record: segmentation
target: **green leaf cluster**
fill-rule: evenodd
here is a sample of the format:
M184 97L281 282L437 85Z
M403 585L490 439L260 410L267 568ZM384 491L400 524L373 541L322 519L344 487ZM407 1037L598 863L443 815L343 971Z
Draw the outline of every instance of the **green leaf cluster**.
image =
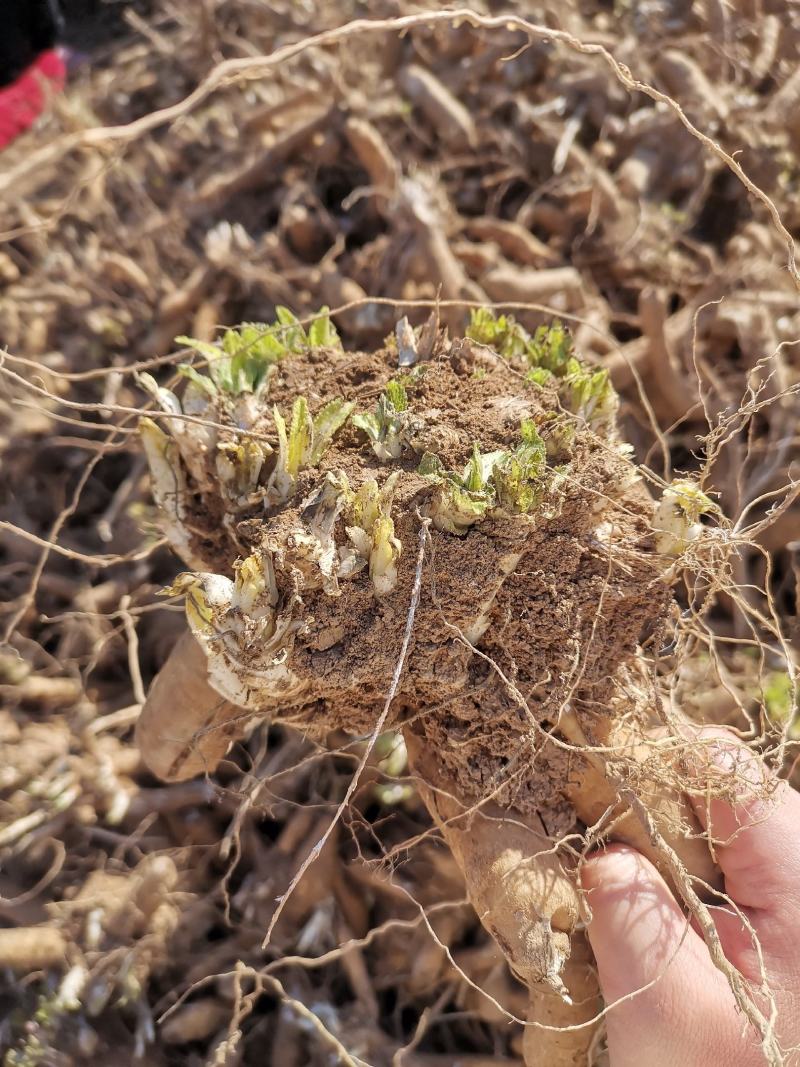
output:
M353 418L353 425L364 432L370 440L373 450L379 459L386 460L400 458L403 446L403 433L407 423L407 415L409 408L408 395L404 384L398 380L390 380L379 398L374 412L357 414Z
M272 410L278 436L279 454L267 485L267 499L270 504L284 503L293 491L296 479L301 470L317 466L338 430L343 426L353 411L354 404L338 398L329 402L312 419L306 398L301 396L295 399L289 425L277 407Z
M580 364L575 357L572 337L560 321L556 320L551 324L538 327L533 336L510 315L497 315L490 309L481 308L470 311L470 323L466 332L467 337L493 348L506 358L527 363L530 369L530 380L543 385L553 376L561 378L579 368Z
M540 325L532 336L510 316L497 316L486 308L473 310L467 335L496 349L502 356L524 360L528 367L526 380L537 386L545 386L552 382L558 383L560 401L566 410L583 419L594 429L601 428L614 418L617 406L617 396L606 370L588 368L576 357L572 337L564 325L556 319L549 325Z
M575 356L572 338L568 331L558 319L549 325L540 325L529 342L526 354L531 369L541 369L558 378L564 378L581 370L581 363Z
M219 343L215 344L184 336L176 337L176 343L192 348L208 361L208 374L203 374L191 365L183 364L178 368L180 373L189 379L208 396L215 397L221 394L235 397L245 393L261 394L266 387L272 367L287 356L318 347L330 347L340 345L338 333L330 318L328 308L324 306L306 331L294 314L287 307L277 306L276 311L277 319L273 324L245 323L225 331Z
M530 339L528 332L510 315L497 315L489 308L478 308L470 310L470 322L465 333L467 337L477 342L493 348L501 355L509 359L525 356Z
M425 452L419 464L418 473L438 487L432 502L431 516L437 528L460 535L492 509L497 508L512 514L525 514L531 511L542 495L546 470L546 446L532 420L523 420L521 427L522 442L515 448L484 453L475 444L471 458L462 472L448 470L437 456Z
M578 367L565 378L560 394L562 402L567 409L584 420L592 429L599 429L608 424L616 415L618 397L606 369L588 370L578 363Z
M347 491L347 534L358 554L369 561L369 573L377 595L386 595L394 589L397 581L397 565L402 549L400 540L396 537L391 512L392 501L400 472L396 471L387 478L381 488L374 479L367 479L356 492Z

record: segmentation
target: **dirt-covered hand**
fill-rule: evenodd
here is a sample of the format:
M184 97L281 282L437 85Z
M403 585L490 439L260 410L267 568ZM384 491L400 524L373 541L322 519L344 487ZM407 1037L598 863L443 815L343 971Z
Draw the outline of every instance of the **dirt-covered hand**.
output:
M612 1067L754 1067L766 1063L759 1038L735 1006L733 994L724 975L714 967L702 938L686 917L656 868L638 852L626 846L613 845L587 862L581 875L593 915L588 930L607 1006L608 1043ZM800 960L795 943L800 922L800 795L782 782L769 801L743 797L735 806L719 800L695 800L697 814L710 833L725 880L725 891L741 913L730 906L710 907L726 957L749 982L764 1013L769 1016L771 1003L757 991L766 978L777 1008L776 1030L788 1067L800 1065L800 1025ZM745 747L726 740L714 753L714 761L763 779L767 772Z

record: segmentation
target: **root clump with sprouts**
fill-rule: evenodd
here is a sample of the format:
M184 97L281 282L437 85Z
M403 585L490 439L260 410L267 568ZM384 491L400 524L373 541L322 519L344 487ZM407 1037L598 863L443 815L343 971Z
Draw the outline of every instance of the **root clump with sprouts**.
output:
M579 999L591 1019L590 981L579 929L586 915L574 872L585 830L629 840L661 862L651 837L619 799L620 782L645 799L660 832L691 872L713 886L716 870L675 783L682 750L676 737L664 756L649 743L657 700L641 647L662 640L668 628L677 556L718 535L700 522L715 507L692 481L675 481L655 503L616 428L617 398L605 371L583 365L558 322L529 334L511 318L477 310L464 338L449 340L434 318L414 332L404 320L379 352L344 352L324 311L307 329L283 308L275 325L227 331L219 346L184 341L200 358L184 368L184 389L174 392L142 378L161 413L142 420L141 430L166 535L189 568L170 589L184 596L196 663L208 663L185 715L168 680L156 684L139 723L138 738L145 757L162 776L177 779L211 769L253 717L272 717L322 739L333 728L366 735L374 729L397 665L418 570L419 525L426 524L420 591L407 658L385 726L403 731L423 797L464 872L471 901L533 997L529 1022L555 1026L562 1006ZM571 1034L561 1059L537 1059L566 1036L533 1030L527 1063L566 1062L590 1043L592 1027Z

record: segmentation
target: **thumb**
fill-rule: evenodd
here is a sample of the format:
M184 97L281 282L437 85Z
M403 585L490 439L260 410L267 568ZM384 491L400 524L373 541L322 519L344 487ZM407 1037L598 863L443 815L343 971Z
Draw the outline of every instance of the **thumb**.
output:
M601 987L609 1012L607 1023L611 1062L617 1067L631 1067L645 1063L650 1067L676 1067L690 1063L722 1064L736 1062L738 1031L728 1023L735 1018L730 990L721 974L713 967L704 943L688 922L657 869L643 856L627 846L613 845L589 859L582 868L581 878L592 914L587 933L597 961Z

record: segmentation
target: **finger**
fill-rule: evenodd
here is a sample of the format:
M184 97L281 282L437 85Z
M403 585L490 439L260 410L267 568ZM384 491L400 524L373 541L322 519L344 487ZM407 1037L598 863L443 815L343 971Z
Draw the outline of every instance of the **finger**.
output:
M759 757L733 735L719 730L703 730L697 738L704 742L705 778L709 778L709 792L704 796L698 791L690 791L690 798L702 827L709 831L717 860L724 875L726 891L738 905L747 909L799 912L797 901L800 869L800 796L785 783L778 781ZM710 796L719 787L725 788L731 799Z
M588 860L581 872L592 914L587 933L598 964L601 987L607 1004L613 1005L608 1016L609 1046L614 1067L631 1067L645 1063L652 1067L674 1067L685 1064L718 1064L738 1062L735 1054L742 1049L731 995L723 976L713 967L703 941L690 926L660 874L648 860L632 849L616 845Z

